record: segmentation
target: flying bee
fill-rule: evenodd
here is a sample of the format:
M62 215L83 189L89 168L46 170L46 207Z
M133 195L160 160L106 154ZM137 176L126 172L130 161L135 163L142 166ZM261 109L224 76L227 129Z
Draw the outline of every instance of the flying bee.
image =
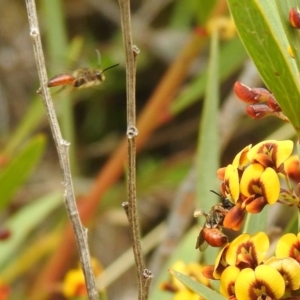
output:
M103 70L97 68L95 69L83 68L76 70L71 74L67 73L60 74L53 77L49 80L47 86L50 87L62 86L63 88L68 85L79 89L84 88L88 88L93 86L98 85L105 81L105 77L103 73L108 70L119 65L118 63ZM100 54L98 50L96 50L97 52L99 64L100 66Z

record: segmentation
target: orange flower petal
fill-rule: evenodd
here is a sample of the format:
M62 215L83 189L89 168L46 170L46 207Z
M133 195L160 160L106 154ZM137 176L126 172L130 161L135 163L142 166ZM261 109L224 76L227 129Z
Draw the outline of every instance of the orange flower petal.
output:
M297 155L292 155L284 162L285 170L288 175L290 179L297 183L300 182L300 172L299 159Z
M224 180L226 169L226 167L222 167L224 168L219 168L217 171L217 175L218 179L223 180Z
M253 196L248 197L243 203L242 207L246 206L245 207L247 211L253 214L261 212L262 210L268 203L265 199L265 198L261 196L262 197L255 198L255 195L251 195Z
M245 211L242 207L238 206L234 206L227 214L224 219L223 224L224 227L229 229L238 230L240 229L243 223L245 216Z

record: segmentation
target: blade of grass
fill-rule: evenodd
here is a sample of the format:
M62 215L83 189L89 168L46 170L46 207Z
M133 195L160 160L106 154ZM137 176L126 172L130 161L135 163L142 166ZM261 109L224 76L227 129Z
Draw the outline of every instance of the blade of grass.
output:
M208 72L208 76L206 86L206 91L202 116L200 124L200 128L198 144L197 159L197 176L196 203L197 207L207 212L209 211L214 203L215 196L210 191L210 189L217 189L218 183L216 172L219 166L219 147L218 126L218 122L216 122L218 114L219 92L218 90L219 86L219 37L217 29L213 33L211 39L211 45ZM213 262L217 251L213 249L210 251L205 253L207 256L207 260ZM198 218L200 224L204 224L204 218Z
M219 85L218 70L219 72L218 55L218 34L216 30L212 36L208 72L208 76L206 84L206 91L202 116L201 118L197 157L198 174L197 177L197 205L203 209L208 211L211 207L212 203L206 199L212 199L213 196L209 189L216 189L218 185L216 174L217 169L219 166L219 153L218 144L219 140L218 133L218 122L216 122L218 113L219 91L218 92Z
M200 283L181 273L173 270L169 271L181 282L185 285L191 290L198 294L199 296L204 297L204 299L224 300L227 299L215 291Z
M60 0L51 0L53 1L42 0L41 3L44 17L43 20L46 25L47 30L45 33L47 51L49 55L49 60L53 62L59 61L62 57L62 54L67 54L68 52L67 30L65 25L62 1ZM60 101L60 112L61 110L60 121L63 138L68 141L73 146L69 148L70 163L73 175L74 174L78 173L78 168L76 162L75 147L75 135L74 120L72 99L69 94Z

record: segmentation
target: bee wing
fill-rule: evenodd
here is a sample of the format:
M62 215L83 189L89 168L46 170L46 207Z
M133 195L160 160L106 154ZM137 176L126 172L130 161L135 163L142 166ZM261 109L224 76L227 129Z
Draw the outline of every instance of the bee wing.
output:
M202 253L208 246L208 244L205 239L203 231L203 228L202 228L197 238L195 249L199 249Z

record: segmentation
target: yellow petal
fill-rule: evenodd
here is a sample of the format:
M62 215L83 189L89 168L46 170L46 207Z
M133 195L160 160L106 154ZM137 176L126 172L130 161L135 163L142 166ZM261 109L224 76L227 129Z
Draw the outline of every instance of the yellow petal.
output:
M293 146L294 146L293 142L289 140L284 140L286 141L278 141L278 146L276 156L276 167L278 167L292 154L293 150Z
M251 148L252 145L248 145L237 154L234 159L232 165L237 168L240 169L241 169L249 163L249 160L247 156L248 153Z
M253 191L253 187L254 183L258 182L259 179L264 170L263 166L262 166L259 164L250 164L245 170L242 176L240 183L240 191L244 196L249 197L252 195Z
M225 177L224 179L229 189L230 195L225 195L234 203L238 200L240 191L239 188L239 177L237 168L230 164L230 165L227 166L225 173Z
M293 150L293 142L289 140L281 141L272 140L268 140L257 144L249 151L247 156L250 161L251 162L255 162L256 157L258 153L264 153L268 155L269 155L277 169L289 156L290 156Z
M293 247L299 243L299 241L296 235L291 233L289 233L284 235L278 240L275 252L276 257L280 258L291 257L292 253L292 247Z
M236 298L239 300L252 300L249 290L250 290L250 286L256 280L254 270L250 269L251 268L247 268L242 270L236 280L235 286L235 290Z
M259 153L266 153L268 148L270 144L273 144L277 142L276 140L266 140L268 141L263 141L257 144L251 148L247 155L247 157L251 163L255 162L255 158L258 152Z
M220 279L220 293L224 296L228 298L233 295L235 295L234 286L235 286L235 282L240 272L239 268L238 268L234 266L228 266L223 272Z
M181 290L177 292L176 291L175 297L174 295L173 300L199 300L199 296L196 294L188 290Z
M269 239L265 232L258 232L251 237L249 241L253 243L256 254L257 259L257 263L259 264L265 259L267 252L269 248Z
M300 266L298 262L294 259L289 257L281 259L282 258L273 257L271 258L265 262L265 264L271 266L277 270L285 279L286 288L290 289L291 290L295 290L299 289L300 283Z
M262 194L267 202L270 204L273 204L278 200L280 191L280 184L278 176L274 169L270 168L266 168L262 174L261 173L260 181L262 190Z
M249 268L243 269L238 276L236 281L235 288L236 296L238 300L247 300L258 299L262 295L268 296L272 299L280 299L283 295L285 291L285 282L283 278L277 270L267 265L260 265L254 269L255 271Z
M259 265L255 270L256 280L261 283L261 282L265 282L266 286L267 287L271 288L271 292L267 294L273 299L280 299L283 295L285 291L285 283L284 279L280 273L275 269L267 265Z
M247 243L249 241L250 237L250 235L245 233L240 235L236 238L230 243L226 253L226 260L229 265L233 265L233 267L236 263L238 252L239 249L243 243Z
M63 282L62 291L64 295L66 298L70 298L78 295L75 293L77 292L79 287L81 286L85 286L85 282L84 275L81 269L73 269L69 271L68 272L65 277Z

